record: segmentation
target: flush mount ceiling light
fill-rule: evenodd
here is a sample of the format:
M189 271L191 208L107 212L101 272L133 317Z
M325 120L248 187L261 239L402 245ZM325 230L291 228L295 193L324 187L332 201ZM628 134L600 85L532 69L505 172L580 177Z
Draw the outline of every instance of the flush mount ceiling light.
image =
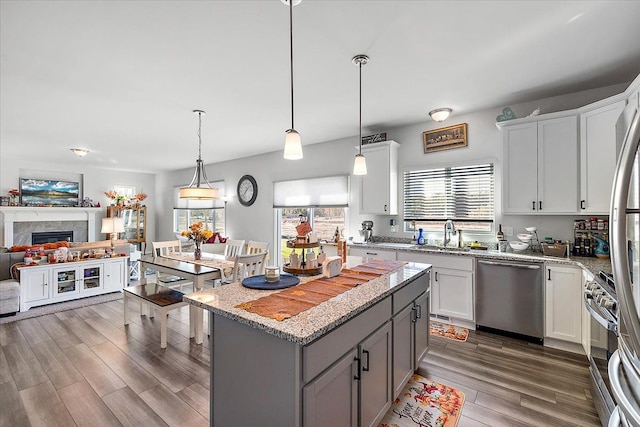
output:
M367 169L365 156L362 153L362 72L362 66L367 64L369 60L369 56L362 55L357 55L352 58L352 62L358 66L359 70L359 153L355 157L353 172L354 175L367 175Z
M201 116L206 113L201 110L193 110L193 112L198 114L198 119L199 123L198 130L198 142L199 146L198 151L198 158L196 162L196 169L191 183L186 187L180 188L179 192L179 196L181 199L202 200L218 199L218 191L216 188L212 188L207 178L206 173L201 156L201 147L202 143L201 136Z
M299 4L301 0L280 0L289 6L290 36L290 76L291 98L291 128L286 131L284 152L283 159L294 160L302 159L303 157L300 135L295 129L294 124L294 94L293 71L293 29L292 10L294 4Z
M80 148L71 148L70 150L78 157L82 157L86 156L89 152L88 150Z
M439 108L441 109L436 109L429 112L429 114L434 121L441 122L447 119L453 110L449 108Z

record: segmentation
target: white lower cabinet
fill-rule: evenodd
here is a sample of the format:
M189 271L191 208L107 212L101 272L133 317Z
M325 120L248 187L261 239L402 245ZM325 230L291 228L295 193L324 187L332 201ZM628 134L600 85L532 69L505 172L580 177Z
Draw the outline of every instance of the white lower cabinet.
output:
M76 299L120 290L128 284L127 271L127 257L122 257L97 260L59 263L55 264L45 264L19 268L21 288L20 310L25 311L32 307Z
M553 265L547 264L545 282L545 337L581 344L583 339L582 334L583 305L582 300L583 289L582 284L582 270L577 268Z
M39 301L47 301L50 297L50 292L51 272L47 269L39 269L35 270L24 270L20 272L21 306L20 310L23 311L27 308L23 308L33 303L33 305L39 305Z
M430 313L434 314L471 321L475 320L474 313L474 258L470 256L442 255L434 255L427 253L404 252L400 251L398 255L398 260L432 264L431 279Z

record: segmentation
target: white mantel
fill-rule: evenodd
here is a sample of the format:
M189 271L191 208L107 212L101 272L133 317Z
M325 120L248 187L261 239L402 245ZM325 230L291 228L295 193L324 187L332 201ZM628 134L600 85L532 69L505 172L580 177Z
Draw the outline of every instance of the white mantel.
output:
M14 226L15 222L65 221L88 221L88 233L89 241L96 241L97 230L96 229L96 215L102 211L102 208L80 207L11 207L0 207L0 213L2 216L2 234L3 246L8 247L13 246Z

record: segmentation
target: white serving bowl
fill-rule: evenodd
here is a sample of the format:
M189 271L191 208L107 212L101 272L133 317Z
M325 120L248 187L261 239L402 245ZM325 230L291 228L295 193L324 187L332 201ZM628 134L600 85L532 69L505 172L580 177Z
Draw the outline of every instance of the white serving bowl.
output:
M509 241L509 243L511 247L513 250L522 251L526 250L529 246L529 244L524 242L516 241Z
M523 234L518 234L517 236L520 241L527 243L531 241L532 237L532 235L531 234L521 233Z

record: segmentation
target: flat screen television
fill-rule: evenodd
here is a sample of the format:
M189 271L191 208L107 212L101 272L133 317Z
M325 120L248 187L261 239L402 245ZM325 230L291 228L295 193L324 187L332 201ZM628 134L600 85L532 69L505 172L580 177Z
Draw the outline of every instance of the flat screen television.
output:
M44 205L59 206L79 206L79 182L70 182L55 180L43 180L20 178L20 201L21 205L34 206Z

